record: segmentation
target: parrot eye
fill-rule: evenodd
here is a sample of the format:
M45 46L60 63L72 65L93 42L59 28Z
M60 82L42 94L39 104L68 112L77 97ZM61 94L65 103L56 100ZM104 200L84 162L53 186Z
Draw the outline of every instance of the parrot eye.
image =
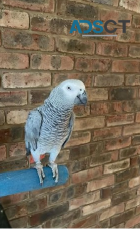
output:
M72 89L68 86L67 89L70 90Z

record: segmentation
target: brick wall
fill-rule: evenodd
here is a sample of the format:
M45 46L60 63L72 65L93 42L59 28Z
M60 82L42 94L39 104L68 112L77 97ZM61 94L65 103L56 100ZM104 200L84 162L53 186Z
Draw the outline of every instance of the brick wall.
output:
M29 110L41 104L48 95L51 89L61 81L68 78L77 78L83 80L87 88L89 101L87 107L75 107L77 117L72 137L66 148L60 154L57 162L67 164L70 174L70 178L67 184L63 186L5 197L0 200L13 227L99 227L129 227L140 226L140 172L139 168L140 150L140 60L140 3L136 0L129 1L125 0L88 0L84 1L58 0L1 0L0 24L1 28L0 39L0 75L1 79L0 94L0 172L19 169L29 167L25 154L24 139L24 124ZM122 34L122 26L117 24L117 37L103 38L84 38L76 32L69 34L72 22L75 19L87 19L92 22L97 19L106 20L113 19L117 22L121 19L126 19L132 21L127 26L126 34ZM82 29L86 28L85 24Z

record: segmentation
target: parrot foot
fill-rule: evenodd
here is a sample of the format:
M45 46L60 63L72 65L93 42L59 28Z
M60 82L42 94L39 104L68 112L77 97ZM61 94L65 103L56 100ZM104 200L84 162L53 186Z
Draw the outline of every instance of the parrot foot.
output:
M55 181L57 184L58 180L58 168L56 163L52 162L51 162L47 165L52 169L53 177L54 179L55 177Z
M43 180L45 177L45 175L43 169L43 165L39 162L40 163L36 163L35 169L36 167L38 175L39 176L40 184L43 185Z

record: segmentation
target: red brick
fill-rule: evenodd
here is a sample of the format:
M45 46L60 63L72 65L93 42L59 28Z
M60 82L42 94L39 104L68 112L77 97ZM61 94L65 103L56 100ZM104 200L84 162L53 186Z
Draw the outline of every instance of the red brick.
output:
M9 110L11 111L7 111L7 123L10 124L18 124L25 123L26 120L28 116L29 111L27 110Z
M74 130L78 131L81 130L90 129L97 128L101 128L105 126L105 118L103 117L92 117L92 118L76 119L74 127Z
M0 107L7 106L13 106L26 105L27 103L27 92L25 91L12 91L10 92L0 92Z
M95 80L94 84L95 86L104 87L109 86L107 87L114 86L118 86L123 85L124 81L124 76L122 75L108 74L110 75L99 75L95 76Z
M18 72L15 74L16 73L6 72L8 73L4 73L2 77L2 82L3 88L29 88L42 87L46 87L51 85L51 74L49 73L39 73L35 72L31 73L30 72L26 73Z
M93 140L96 141L102 140L106 139L113 138L121 136L121 129L122 131L121 127L114 127L112 128L108 128L97 130L94 131Z
M17 219L14 219L10 221L10 224L12 228L17 228L22 227L23 228L27 228L28 222L28 218L26 215L25 217L21 217Z
M114 150L124 148L131 145L131 137L127 137L125 138L121 138L117 139L107 140L105 143L106 150Z
M31 65L32 69L36 69L49 70L72 70L74 65L73 57L67 56L53 55L37 54L33 54L31 57Z
M136 122L139 123L140 121L140 112L137 112L136 115Z
M24 31L24 32L15 31L11 30L5 30L3 33L4 38L3 42L3 46L6 48L15 49L23 49L32 50L49 51L54 51L54 38L48 36L35 34L31 34Z
M79 145L84 144L90 142L91 137L91 133L87 131L85 132L82 131L81 133L79 132L73 132L71 137L68 143L67 142L65 148L67 147Z
M119 6L125 7L124 8L135 12L140 13L140 11L139 2L136 0L130 1L120 0Z
M140 158L137 156L130 158L130 166L132 167L133 166L137 166L139 164L139 160Z
M107 122L107 126L111 126L122 125L133 123L134 123L134 114L119 114L117 115L113 115L107 116L106 120Z
M82 81L84 82L82 83L84 83L86 87L90 87L92 86L94 77L93 74L85 73L54 73L52 76L52 85L55 86L62 82L63 81L67 79L78 79Z
M56 41L56 47L57 51L64 52L73 53L82 54L86 54L93 55L95 51L95 45L94 41L86 40L71 39L67 38L57 38Z
M5 122L5 116L4 111L0 110L0 125L3 125Z
M124 135L129 135L136 134L140 133L140 124L132 124L134 125L129 125L124 127L123 134Z
M8 10L3 10L1 15L0 22L0 26L4 27L8 27L20 29L28 29L29 27L29 17L27 13L25 12L12 11Z
M136 28L140 28L140 16L138 15L133 15L133 19L132 26Z
M69 210L72 210L80 207L80 206L89 204L97 201L100 200L100 191L95 191L97 192L91 192L87 194L84 195L84 196L77 198L75 198L69 201Z
M77 173L72 174L72 182L76 184L79 183L85 182L94 179L92 178L96 178L102 176L102 166L97 166L99 167L95 167L87 170L83 170Z
M132 156L136 155L140 153L140 147L138 146L134 146L136 147L131 147L120 150L120 159L127 158L131 157Z
M109 111L109 103L103 102L99 102L97 103L92 103L91 106L91 115L95 115L93 116L107 114ZM90 91L92 91L91 89ZM95 94L96 96L96 93Z
M134 187L139 185L140 183L140 177L136 177L129 180L129 188L134 188Z
M104 174L109 174L120 171L126 169L130 167L130 159L126 159L121 161L108 164L105 164L104 167Z
M135 86L139 86L140 84L140 75L137 75L133 74L135 75L129 74L131 75L126 75L125 85L126 83L126 85Z
M104 100L108 100L108 91L105 87L105 89L103 88L94 88L92 89L87 89L88 99L88 101L97 101Z
M140 53L140 47L136 46L130 46L129 51L129 55L130 57L139 58L140 56L139 51Z
M23 127L12 127L10 128L4 129L0 129L0 144L3 144L5 141L5 143L10 142L20 141L23 140Z
M110 207L111 203L111 199L106 199L108 200L105 200L101 202L96 203L84 206L82 209L82 214L83 216L88 215L92 213L97 212L103 209L105 209L109 207Z
M118 214L124 211L124 203L121 204L113 207L112 207L106 210L102 213L101 213L100 217L100 221L104 220L113 216L114 215Z
M87 71L90 72L94 71L95 72L99 71L104 72L108 71L109 67L110 69L111 64L111 60L109 59L94 59L82 58L78 58L76 59L75 68L77 70L87 72Z
M2 160L6 159L6 149L5 145L1 145L3 146L0 146L0 161L4 161Z
M130 72L130 73L133 72L139 72L140 62L140 61L136 60L137 61L131 60L133 61L129 60L115 60L114 62L113 60L112 67L112 72L127 72L125 73Z
M117 227L115 226L121 223L125 222L131 218L132 218L135 213L135 211L134 210L131 210L127 211L123 213L113 216L110 221L110 226L114 228L114 226Z
M126 33L122 33L122 29L117 29L115 33L117 35L115 39L117 40L115 41L122 42L127 42L132 43L130 42L135 42L135 31L131 30L127 28L126 31Z
M106 22L108 20L113 20L118 23L118 24L122 26L122 23L119 23L118 20L130 20L130 23L125 24L128 26L132 26L131 25L132 16L131 13L118 11L114 10L108 10L104 9L106 10L101 10L100 15L101 22L102 21Z
M118 87L120 88L115 88L111 89L110 94L110 99L113 100L131 100L137 97L137 89L135 88L127 88L123 87L125 88Z
M77 118L78 117L85 117L89 115L90 115L90 106L87 106L79 105L74 107L74 112Z
M8 196L2 197L1 196L0 201L4 208L7 208L9 206L14 205L22 201L24 201L28 199L29 195L29 193L25 192L24 193L16 194Z
M127 55L127 53L128 47L124 45L116 43L97 43L96 52L97 55L107 56L120 57L126 57ZM112 10L112 12L110 11L112 14L113 12Z
M68 35L70 35L70 32L69 34L72 24L73 21L71 19L59 18L54 17L52 18L48 18L48 16L45 17L45 15L33 15L33 17L31 19L31 29L35 31L42 31L53 34ZM71 34L72 36L73 34L73 33Z
M135 216L137 217L132 218L126 222L125 227L128 228L132 228L136 225L139 224L140 220L140 216Z
M54 7L55 1L53 0L44 0L43 2L38 0L34 2L33 0L33 2L31 1L29 2L25 0L22 1L18 0L14 1L16 0L3 0L3 4L10 6L15 7L26 9L33 10L33 11L46 12L50 13L54 12Z
M13 144L10 145L9 150L9 155L10 157L15 156L26 155L25 144L26 143L20 142Z
M97 222L98 218L97 214L93 214L89 217L87 217L82 220L79 221L74 224L71 224L73 225L69 227L74 228L82 228L91 226Z
M30 90L29 99L30 104L33 104L36 105L34 104L38 105L44 103L44 101L50 94L50 90L43 89L45 90Z
M140 135L136 135L132 136L132 145L139 145L140 141Z
M114 175L110 175L110 176L105 177L101 179L95 180L88 182L87 188L87 192L95 191L96 190L109 186L113 185L115 181L114 180Z
M1 51L0 56L0 68L11 69L25 69L29 67L29 58L27 54L13 53L2 53Z

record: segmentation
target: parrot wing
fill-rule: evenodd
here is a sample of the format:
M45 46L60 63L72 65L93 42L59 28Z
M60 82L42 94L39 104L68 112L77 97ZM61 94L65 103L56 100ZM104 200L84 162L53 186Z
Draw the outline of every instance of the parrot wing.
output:
M30 112L27 119L25 127L25 146L26 144L27 155L30 154L30 149L36 150L37 146L37 142L40 134L40 130L42 125L43 118L41 112L38 110L34 110Z
M72 112L69 123L69 126L68 135L62 146L63 149L65 145L69 140L71 136L73 130L75 118L75 116L74 112Z

